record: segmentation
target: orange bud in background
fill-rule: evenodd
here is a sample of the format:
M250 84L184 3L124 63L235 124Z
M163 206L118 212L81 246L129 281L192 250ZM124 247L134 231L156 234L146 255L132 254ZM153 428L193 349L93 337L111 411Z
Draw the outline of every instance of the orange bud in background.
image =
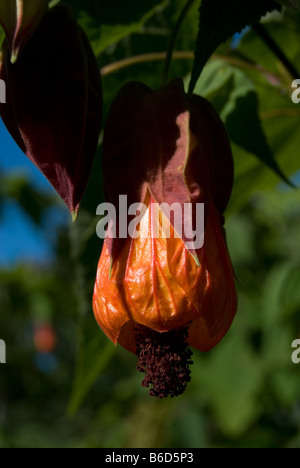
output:
M130 83L121 90L112 107L104 136L104 175L107 198L118 208L118 195L127 195L129 204L143 202L147 209L138 225L140 235L136 238L114 239L108 237L105 241L99 264L94 297L95 316L101 328L112 341L137 354L139 358L138 370L147 373L143 385L152 387L150 394L161 398L168 395L175 396L183 392L190 377L191 352L188 345L201 351L208 351L218 344L228 331L237 310L237 298L234 281L234 274L226 244L223 214L230 198L233 182L233 160L229 142L223 124L210 104L201 97L185 95L182 80L174 80L171 84L155 92L140 83ZM195 229L196 214L199 204L204 204L204 244L199 248L192 248L185 237L177 237L174 217L166 215L161 203L176 204L182 208L188 203L193 207L189 216L182 216L181 223ZM165 226L169 223L169 236L164 235Z
M54 351L57 345L57 338L56 333L52 326L48 324L39 324L34 327L34 335L33 339L35 348L37 352L44 353L50 353Z
M6 34L11 53L11 59L12 63L16 62L19 54L25 46L37 28L48 8L48 0L0 0L0 22Z

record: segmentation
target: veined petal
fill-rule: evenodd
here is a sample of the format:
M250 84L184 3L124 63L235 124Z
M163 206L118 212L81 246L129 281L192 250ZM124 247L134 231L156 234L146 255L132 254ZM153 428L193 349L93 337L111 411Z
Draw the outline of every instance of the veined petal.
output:
M234 281L234 273L226 244L223 227L214 205L211 203L206 205L207 215L204 245L197 253L200 265L198 266L187 250L179 243L175 246L172 242L168 244L168 258L170 270L175 277L178 283L183 289L198 313L201 320L197 319L198 340L194 331L194 322L190 325L189 342L193 347L204 351L209 346L213 347L227 332L235 315L237 307L237 296ZM203 343L203 336L207 337Z
M137 324L162 332L181 327L198 316L198 312L192 304L184 290L178 283L177 279L170 270L168 260L168 250L167 245L179 242L174 237L174 229L170 227L171 237L165 239L163 231L163 223L168 223L157 204L148 193L145 203L148 207L146 214L142 218L139 228L139 237L135 239L128 239L126 246L114 264L110 276L110 256L109 251L105 242L99 264L94 299L96 317L101 327L114 342L118 341L118 337L124 324L130 320ZM179 240L184 247L183 241Z

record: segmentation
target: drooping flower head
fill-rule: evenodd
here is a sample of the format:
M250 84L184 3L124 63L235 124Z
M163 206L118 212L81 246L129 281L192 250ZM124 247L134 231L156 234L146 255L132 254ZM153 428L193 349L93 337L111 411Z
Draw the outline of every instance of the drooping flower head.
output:
M237 301L233 271L226 243L223 214L230 198L233 182L233 160L229 142L223 125L212 106L204 99L197 96L189 97L185 94L182 81L178 79L156 92L140 83L128 83L120 92L112 106L104 135L104 179L107 198L118 210L121 223L123 215L120 211L119 195L128 196L128 205L141 202L146 207L138 223L139 237L116 238L108 237L105 241L99 264L94 297L94 311L99 325L109 338L139 356L139 370L147 372L144 385L151 387L151 394L161 397L168 395L175 396L183 392L190 378L189 367L191 356L188 346L204 351L212 349L226 334L236 313ZM204 244L191 243L184 232L197 232L197 210L204 204ZM168 212L166 207L174 205L182 208L180 217ZM183 209L187 205L192 208L187 212ZM128 224L134 219L132 212ZM165 236L166 224L170 228Z
M7 83L7 104L0 108L1 116L9 132L22 150L47 178L68 206L73 216L76 217L80 203L87 185L98 143L102 117L102 89L99 68L90 44L84 32L80 27L71 8L66 5L59 5L50 9L44 16L40 24L20 55L16 63L12 64L10 60L10 50L8 42L4 43L0 65L0 78Z

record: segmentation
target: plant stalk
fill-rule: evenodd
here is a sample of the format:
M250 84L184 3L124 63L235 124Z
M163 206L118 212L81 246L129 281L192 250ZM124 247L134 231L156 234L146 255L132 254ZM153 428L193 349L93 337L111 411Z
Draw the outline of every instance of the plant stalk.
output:
M176 43L180 30L186 16L196 0L188 0L187 4L184 7L176 24L172 33L170 41L168 48L165 62L164 67L162 79L162 87L168 83L169 79L171 64Z

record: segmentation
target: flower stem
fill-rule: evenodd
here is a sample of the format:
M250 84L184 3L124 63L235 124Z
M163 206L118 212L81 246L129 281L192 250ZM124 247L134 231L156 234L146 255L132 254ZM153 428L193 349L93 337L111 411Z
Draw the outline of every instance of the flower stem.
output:
M255 23L252 27L257 34L270 49L281 62L287 70L292 76L293 78L298 79L300 76L300 74L294 66L290 61L282 50L278 45L273 39L263 25L259 23Z
M228 55L213 54L209 60L219 60L239 68L250 69L262 74L268 81L272 78L272 82L275 87L278 82L278 86L284 86L290 89L290 83L283 83L283 77L275 74L265 68L261 65L250 61L243 57L240 57ZM125 68L143 63L166 60L166 52L155 52L151 53L141 54L111 63L101 68L100 72L103 77L108 76L113 73L115 73ZM186 50L187 51L173 51L173 60L194 60L194 52Z
M185 18L193 4L194 4L195 0L188 0L188 1L184 8L183 9L177 22L172 33L170 41L168 48L165 62L164 67L162 81L162 86L166 85L168 83L171 64L176 43L181 27Z
M156 52L150 53L142 54L127 58L107 65L103 67L100 71L102 76L106 76L125 68L135 65L155 61L162 61L166 60L166 52ZM188 60L194 60L194 53L191 51L175 51L173 54L173 58L177 59Z

